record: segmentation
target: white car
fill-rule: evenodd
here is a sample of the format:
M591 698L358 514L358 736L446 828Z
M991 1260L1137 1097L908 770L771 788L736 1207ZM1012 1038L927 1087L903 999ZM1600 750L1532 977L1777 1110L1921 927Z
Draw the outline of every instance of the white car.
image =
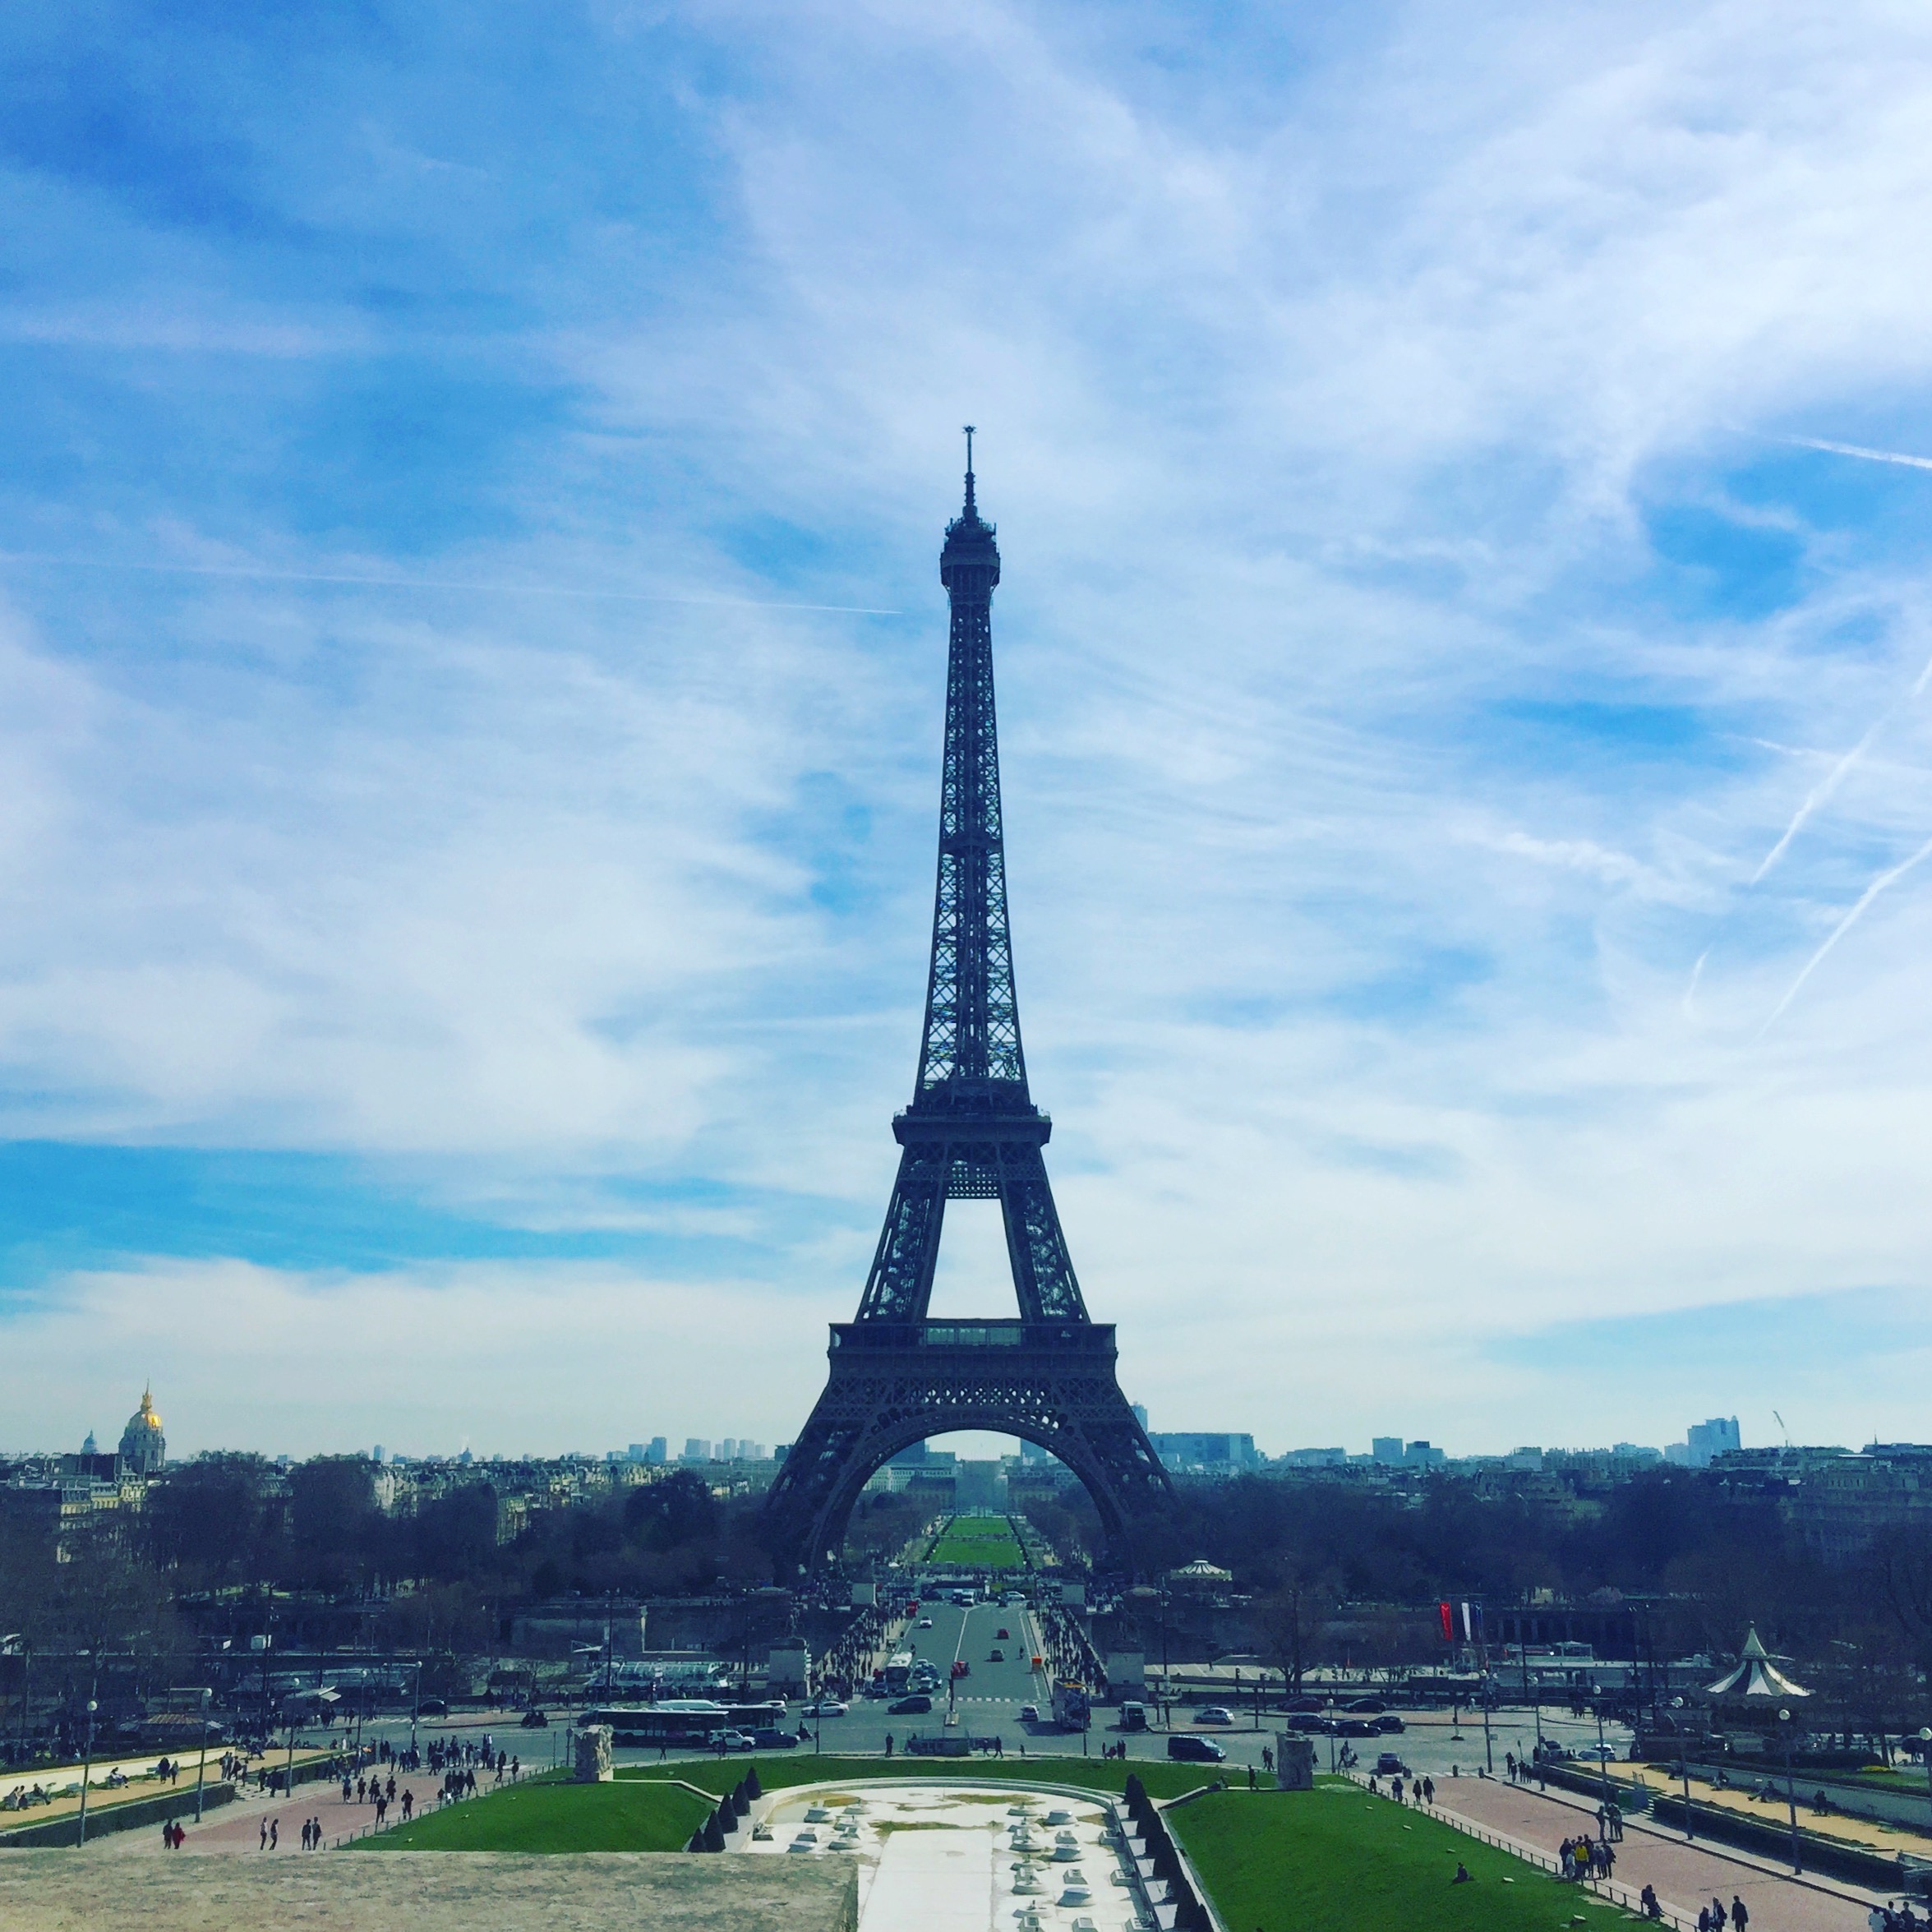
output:
M1235 1722L1229 1711L1223 1707L1209 1706L1201 1708L1196 1713L1196 1723L1203 1725L1230 1726Z
M727 1730L716 1735L715 1742L726 1752L752 1751L757 1748L754 1739L741 1731Z
M834 1699L822 1699L808 1704L802 1708L802 1715L823 1718L828 1717L842 1717L846 1713L848 1707L846 1704Z
M919 1629L930 1629L934 1627L934 1620L928 1616L919 1619L916 1624L915 1627Z

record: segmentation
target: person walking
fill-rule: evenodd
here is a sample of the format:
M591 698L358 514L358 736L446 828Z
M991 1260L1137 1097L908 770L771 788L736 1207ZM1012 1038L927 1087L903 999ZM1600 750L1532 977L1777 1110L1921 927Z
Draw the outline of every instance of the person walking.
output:
M265 1851L268 1845L268 1824L265 1818L260 1824L258 1850Z
M270 1819L269 1827L269 1850L279 1849L279 1819Z
M1731 1907L1731 1922L1736 1932L1745 1932L1749 1922L1749 1914L1741 1896L1734 1894Z

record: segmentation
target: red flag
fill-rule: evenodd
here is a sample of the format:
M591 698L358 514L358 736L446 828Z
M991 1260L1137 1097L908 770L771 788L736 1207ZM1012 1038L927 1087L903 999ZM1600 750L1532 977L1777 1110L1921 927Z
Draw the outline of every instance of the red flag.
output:
M1440 1620L1443 1636L1446 1641L1453 1643L1455 1639L1455 1630L1451 1604L1446 1601L1441 1601L1438 1606Z

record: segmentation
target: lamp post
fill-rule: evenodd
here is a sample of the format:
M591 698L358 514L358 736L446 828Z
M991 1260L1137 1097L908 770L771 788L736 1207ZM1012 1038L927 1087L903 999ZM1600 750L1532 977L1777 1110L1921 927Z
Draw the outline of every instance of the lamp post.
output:
M1793 1727L1791 1713L1787 1709L1781 1709L1778 1713L1779 1722L1784 1731L1787 1778L1787 1803L1789 1812L1792 1863L1795 1874L1802 1873L1799 1832L1795 1802L1795 1776L1793 1768Z
M1592 1687L1595 1715L1599 1740L1598 1761L1604 1802L1607 1807L1612 1800L1612 1791L1607 1773L1607 1754L1602 1700L1602 1692L1601 1684L1593 1684Z
M95 1717L98 1708L97 1701L91 1697L85 1704L88 1722L79 1814L77 1845L84 1846Z
M1337 1772L1335 1733L1335 1700L1332 1695L1326 1700L1326 1708L1327 1726L1330 1746L1331 1775Z
M207 1715L208 1702L212 1692L204 1690L203 1694L202 1718L201 1726L201 1745L196 1791L196 1819L197 1824L202 1821L206 1757L209 1734L213 1724Z
M1679 1772L1682 1781L1685 1811L1685 1827L1687 1842L1694 1841L1695 1836L1688 1772L1688 1746L1682 1731L1681 1714L1678 1720L1678 1741L1680 1747ZM1681 1695L1670 1700L1673 1713L1681 1713L1685 1708L1685 1700Z
M1932 1803L1932 1728L1921 1728L1917 1735L1921 1744L1921 1758L1927 1776L1929 1803Z

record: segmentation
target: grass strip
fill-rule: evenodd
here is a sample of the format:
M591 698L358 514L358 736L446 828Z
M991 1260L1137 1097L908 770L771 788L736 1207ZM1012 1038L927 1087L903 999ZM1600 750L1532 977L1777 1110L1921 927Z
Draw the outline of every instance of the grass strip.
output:
M1212 1767L1076 1758L947 1759L817 1756L804 1754L779 1757L732 1758L619 1769L619 1783L658 1782L674 1775L722 1796L755 1764L761 1787L768 1791L800 1785L886 1778L994 1782L1017 1786L1049 1782L1109 1794L1120 1793L1129 1774L1138 1774L1151 1796L1164 1801L1212 1786L1218 1775Z
M1173 1812L1169 1819L1226 1925L1238 1932L1387 1932L1390 1927L1427 1928L1427 1932L1553 1932L1577 1922L1603 1932L1635 1921L1583 1889L1417 1811L1369 1795L1352 1785L1324 1781L1312 1792L1213 1793ZM1459 1862L1473 1882L1453 1883Z
M440 1810L427 1811L411 1823L355 1842L351 1849L373 1851L481 1851L537 1853L679 1851L713 1808L696 1795L672 1784L634 1782L583 1784L546 1779L525 1782Z

